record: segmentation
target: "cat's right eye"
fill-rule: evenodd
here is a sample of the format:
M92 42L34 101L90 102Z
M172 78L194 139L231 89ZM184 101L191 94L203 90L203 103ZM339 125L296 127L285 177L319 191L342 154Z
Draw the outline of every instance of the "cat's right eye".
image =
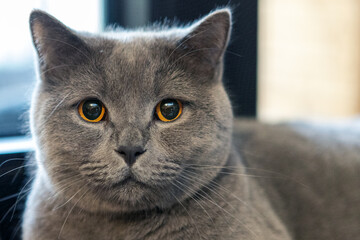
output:
M79 114L84 121L95 123L100 121L104 119L105 113L105 109L104 105L100 100L96 99L86 99L88 100L84 100L79 104L78 109Z

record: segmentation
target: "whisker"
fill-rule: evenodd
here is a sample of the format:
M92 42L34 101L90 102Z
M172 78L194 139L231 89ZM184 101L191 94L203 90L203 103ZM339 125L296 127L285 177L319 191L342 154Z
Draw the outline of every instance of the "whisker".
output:
M69 217L71 213L77 204L85 195L89 190L90 189L86 190L74 204L67 215L64 221L64 223L63 223L58 236L58 239L60 239L61 234ZM86 185L82 188L80 189L82 189L86 186L88 185Z
M9 162L16 161L24 161L28 159L24 158L10 158L12 159L8 159L4 161L0 164L0 168L4 165Z
M244 56L238 53L231 51L227 50L224 52L229 53L235 56L240 57L244 57Z
M73 196L69 198L66 202L54 208L53 210L56 210L64 206L74 198L83 188L81 188L74 194L73 195Z
M186 192L187 195L192 199L200 206L210 219L211 220L213 224L215 224L212 218L206 210L200 203L200 202L195 199L195 197L191 196L192 195ZM186 185L175 179L175 180L177 183L182 185L183 186L187 187L188 189L190 188L186 186ZM172 184L180 190L182 191L182 189L180 188L175 184L171 182Z
M18 231L21 229L21 222L20 220L17 224L15 231L14 230L11 236L10 239L11 240L15 239L16 236Z
M211 203L211 202L213 199L209 196L207 197L202 194L198 192L197 193L198 195L204 199ZM226 217L224 212L220 212L223 214L224 218L227 223L227 224L231 230L232 232L233 230L230 223ZM192 190L189 187L183 184L181 185L185 186L187 189ZM183 175L180 177L184 179L184 176ZM207 198L209 197L212 199ZM208 203L207 206L209 207ZM213 202L212 204L214 204Z
M22 193L17 193L9 195L5 197L0 198L0 202L3 202L16 197L22 194L24 194L31 190L32 189L27 189L29 190L26 190Z
M27 165L20 166L12 169L0 175L0 178L10 173L20 169L23 168L34 165L32 164L25 164Z
M4 223L3 222L8 214L10 213L15 206L15 204L13 204L12 207L11 206L8 210L3 216L0 221L0 223ZM25 194L19 198L19 202L21 200L26 196L28 195Z
M11 222L13 218L15 213L16 207L19 201L19 197L20 195L24 190L29 183L33 181L32 180L36 177L34 176L32 177L30 177L28 181L26 183L22 188L20 191L20 193L16 200L14 205L15 205L13 209L12 215L10 219Z
M45 120L43 124L46 124L50 118L54 113L61 105L65 100L72 92L70 92L66 94L63 98L54 108L50 113Z
M194 177L196 177L197 180L202 182L203 184L204 182L204 187L208 189L221 198L225 201L226 201L225 199L214 190L213 189L206 186L207 183L218 188L219 188L229 194L234 198L244 205L247 208L251 211L252 211L256 214L261 218L265 218L265 216L263 215L254 208L250 206L247 202L241 199L226 188L218 183L217 183L214 181L207 182L202 179L194 173L186 170L184 173L188 175L187 176L191 178L192 176L189 176L190 172L193 176ZM235 207L229 203L228 203L234 210L235 208Z
M62 187L58 189L54 192L56 193L49 197L48 196L48 200L50 200L56 197L65 191L65 190L81 181L81 178L79 178L80 175L78 174L71 176L61 180L62 181L55 182L55 187ZM69 184L68 184L64 186L60 186L65 182L67 182L70 181ZM73 181L73 179L77 179L78 178L78 180L77 181Z
M304 187L310 189L310 187L304 183L292 177L279 172L274 171L265 169L248 167L243 166L239 167L233 166L226 166L206 165L188 164L183 165L194 169L198 168L202 170L209 169L241 169L252 170L276 175L278 176L268 176L249 174L237 174L236 175L247 177L261 178L280 179L288 180L303 186ZM235 175L235 174L236 173L220 172L224 174Z
M201 238L201 235L196 223L193 218L192 218L190 214L186 208L176 196L170 191L169 193L173 196L176 200L183 208L187 214L190 218L193 223L194 228L195 227L199 237ZM173 182L172 184L174 184Z
M21 171L17 171L14 175L11 181L11 184L15 184L14 183L19 175Z
M199 189L198 195L201 192L207 195L208 196L208 200L216 206L221 210L228 214L234 219L237 221L243 226L251 233L257 238L258 238L258 235L254 232L243 222L242 222L232 214L230 212L223 208L215 202L211 196L207 193L201 189ZM231 208L237 209L235 208L220 195L219 195L223 200L224 201L228 203L226 204L230 204L228 205L233 207ZM215 191L208 187L204 186L205 187L214 193L217 194ZM206 200L206 197L205 196L201 194L200 196L204 197ZM199 179L193 180L195 179L191 179L194 181L198 180ZM181 176L184 177L184 175Z

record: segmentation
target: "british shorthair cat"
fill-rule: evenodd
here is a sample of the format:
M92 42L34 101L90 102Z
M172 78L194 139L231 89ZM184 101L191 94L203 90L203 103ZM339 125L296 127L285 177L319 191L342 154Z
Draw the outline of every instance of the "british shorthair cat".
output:
M231 30L231 11L227 8L217 10L188 26L130 30L118 29L100 34L92 34L74 31L46 13L38 10L31 12L30 23L33 40L38 56L39 77L33 97L31 109L31 131L36 144L36 170L31 192L28 198L22 227L24 240L76 239L80 240L191 239L274 239L318 239L356 239L360 237L360 133L353 130L333 132L303 124L266 125L251 121L233 120L231 104L222 84L223 60Z

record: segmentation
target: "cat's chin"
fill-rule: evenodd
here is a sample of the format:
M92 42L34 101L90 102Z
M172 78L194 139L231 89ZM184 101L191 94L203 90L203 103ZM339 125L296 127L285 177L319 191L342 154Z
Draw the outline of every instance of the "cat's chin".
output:
M161 196L161 190L156 187L140 181L132 176L128 176L118 182L100 186L99 185L89 186L92 190L88 193L94 196L89 196L92 203L96 198L96 202L97 207L91 206L82 206L91 211L96 209L99 211L124 212L129 212L143 210L148 210L161 207L168 207L167 204L162 203L165 198Z

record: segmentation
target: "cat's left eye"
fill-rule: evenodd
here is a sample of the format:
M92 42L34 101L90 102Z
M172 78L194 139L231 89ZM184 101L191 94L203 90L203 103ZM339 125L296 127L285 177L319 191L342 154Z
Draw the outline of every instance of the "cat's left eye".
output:
M100 121L104 119L105 113L105 108L103 104L100 100L96 99L90 99L80 102L80 103L78 107L78 111L80 116L86 121L95 123Z
M157 105L155 111L156 109L156 114L159 120L163 121L164 122L170 122L176 120L182 114L182 110L183 108L182 104L179 100L173 99L165 99L160 102Z

